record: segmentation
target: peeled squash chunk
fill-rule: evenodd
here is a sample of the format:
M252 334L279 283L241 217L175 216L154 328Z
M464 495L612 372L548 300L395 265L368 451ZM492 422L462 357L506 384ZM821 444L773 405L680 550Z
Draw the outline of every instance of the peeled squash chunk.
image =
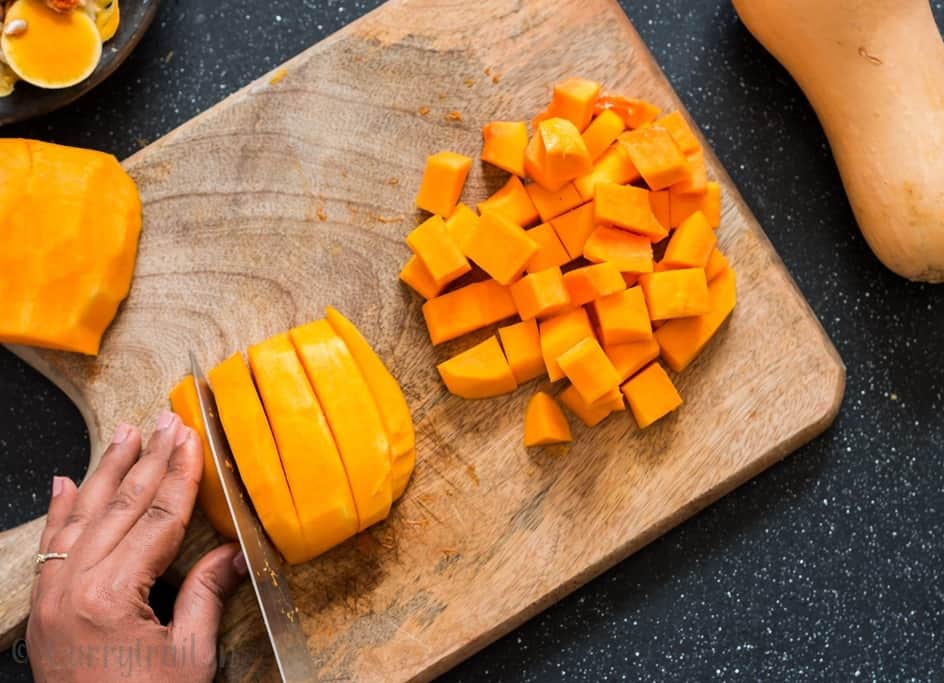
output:
M458 396L469 399L487 398L514 391L518 385L496 337L492 336L483 342L439 364L437 368L446 386L450 392Z
M572 440L572 434L567 420L560 407L554 399L544 392L539 391L530 399L526 410L524 436L524 443L525 447L540 446L568 442Z
M141 226L141 201L135 184L112 155L18 138L0 140L0 284L0 342L31 345L97 355L103 333L113 319L119 305L129 292Z
M327 320L318 320L291 330L289 334L323 409L346 472L358 515L358 530L363 530L388 516L392 500L391 493L389 443L369 389L346 344L335 332Z
M315 557L358 532L358 517L348 478L330 428L317 398L287 333L282 333L249 348L248 352L253 376L268 417L305 539L307 557Z
M365 379L380 414L390 445L392 498L396 499L402 495L413 471L415 462L415 435L411 413L399 384L356 327L336 309L328 306L325 316L335 332L346 344Z
M172 410L180 417L182 422L198 434L203 448L204 471L198 488L197 501L212 526L222 535L230 539L236 539L237 535L222 487L215 463L212 456L205 431L194 380L192 375L188 375L174 387L169 397Z
M102 35L94 20L84 11L57 12L49 8L43 0L17 0L7 11L6 22L21 19L27 21L27 30L14 35L3 35L0 39L0 46L11 69L23 80L39 87L50 89L66 88L85 80L95 69L101 59Z

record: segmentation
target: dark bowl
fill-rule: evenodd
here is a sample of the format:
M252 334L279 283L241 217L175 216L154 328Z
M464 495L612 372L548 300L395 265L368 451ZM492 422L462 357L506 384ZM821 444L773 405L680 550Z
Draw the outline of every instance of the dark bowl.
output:
M54 90L38 88L22 81L18 82L13 93L9 97L0 98L0 126L42 115L71 103L96 86L116 70L138 44L157 12L159 0L122 0L120 6L121 18L116 36L103 45L101 60L93 73L84 81L68 88Z

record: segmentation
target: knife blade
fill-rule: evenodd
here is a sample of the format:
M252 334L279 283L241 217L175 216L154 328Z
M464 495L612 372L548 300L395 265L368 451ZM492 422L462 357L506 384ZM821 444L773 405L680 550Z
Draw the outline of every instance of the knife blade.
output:
M265 533L244 492L216 409L215 398L191 350L190 357L201 415L211 453L247 565L248 570L277 664L283 681L290 683L315 680L316 673L287 580L282 570L282 560Z

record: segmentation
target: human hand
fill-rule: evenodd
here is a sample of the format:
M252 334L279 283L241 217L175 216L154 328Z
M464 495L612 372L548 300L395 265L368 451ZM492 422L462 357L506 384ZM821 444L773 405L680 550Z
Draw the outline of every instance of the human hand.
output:
M55 477L46 526L41 537L40 552L68 553L67 559L48 559L40 568L33 586L27 633L27 649L36 683L135 681L211 681L216 671L217 637L224 601L246 575L246 564L237 544L227 544L210 551L193 567L180 588L170 625L162 626L147 603L148 594L157 577L164 573L176 556L192 512L203 467L200 439L172 413L163 411L147 447L141 452L142 437L136 428L121 424L98 466L78 489L69 478Z

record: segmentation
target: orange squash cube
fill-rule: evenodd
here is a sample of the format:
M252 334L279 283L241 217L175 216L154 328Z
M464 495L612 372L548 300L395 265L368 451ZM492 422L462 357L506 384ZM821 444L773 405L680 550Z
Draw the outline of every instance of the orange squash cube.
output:
M663 359L670 368L677 372L684 371L705 347L731 313L736 303L735 275L732 269L726 268L714 278L708 287L710 309L705 315L669 320L655 332L655 337L660 346Z
M594 427L616 410L613 401L609 395L605 396L600 400L591 404L586 402L574 386L570 385L557 396L565 406L588 427Z
M600 224L591 234L584 246L583 256L592 263L610 262L619 270L625 273L638 273L653 272L653 259L652 244L648 237Z
M530 259L538 249L538 245L528 237L522 228L501 214L487 213L481 216L478 224L464 246L469 258L502 285L506 285L515 280L524 270Z
M701 151L701 146L695 134L685 118L679 111L674 111L655 121L655 125L663 128L668 131L679 148L686 155Z
M472 163L472 158L453 152L443 151L428 157L416 201L417 207L440 216L447 216L451 215L459 199Z
M528 320L539 317L547 317L558 313L570 307L570 298L564 283L560 268L555 266L544 270L529 274L511 285L510 290L520 316L522 320Z
M689 175L686 179L677 183L673 186L677 194L694 194L699 195L704 193L707 188L707 169L704 154L699 150L686 154L686 159L688 163Z
M658 116L661 110L647 101L628 98L621 95L615 95L608 93L602 93L597 99L595 110L597 115L608 109L619 115L623 120L626 127L630 129L638 128L652 123Z
M517 176L511 175L505 185L488 198L476 205L480 214L491 213L499 214L521 227L527 227L537 222L539 215L529 195L521 181Z
M619 386L620 376L595 337L586 337L560 355L557 359L558 365L586 402L591 404Z
M626 128L621 116L608 109L601 112L581 134L590 154L591 160L595 162Z
M666 269L689 268L705 268L717 243L717 239L714 231L709 224L703 213L697 211L682 222L670 238L661 263Z
M661 240L667 235L667 231L659 222L654 215L647 190L629 185L618 185L610 183L600 183L595 186L594 197L594 218L596 223L613 226L647 236L653 242Z
M609 346L605 346L604 349L620 376L620 381L623 382L654 360L660 356L660 347L654 336L647 340Z
M536 319L531 319L497 329L499 337L513 375L519 385L545 374L545 366L541 349L538 325Z
M493 280L488 280L470 284L430 299L424 303L422 310L432 343L436 345L513 316L517 313L514 301L507 286L502 285Z
M496 337L494 335L479 344L437 365L437 369L448 390L455 395L469 399L488 398L517 390L517 384Z
M572 260L558 237L556 232L550 223L543 223L526 231L526 235L538 245L538 249L529 261L526 269L528 273L533 273L557 266L561 266Z
M668 190L660 191L649 191L649 198L650 206L656 219L663 228L667 234L671 227L670 208L670 194Z
M533 182L552 192L560 190L567 181L559 183L549 175L546 169L546 152L542 138L538 130L531 138L525 151L524 164L525 173Z
M700 195L686 194L678 191L674 188L669 188L670 198L670 216L672 227L678 227L687 218L696 211L702 211L712 228L718 228L720 224L721 204L721 198L720 185L714 181L707 181L705 193Z
M563 278L573 306L581 306L597 299L626 289L626 284L621 273L612 263L605 262L574 269L564 274Z
M551 104L546 111L547 118L558 117L568 120L580 131L585 130L593 117L596 100L602 88L601 83L579 78L570 78L555 85Z
M623 133L619 137L631 160L651 190L662 190L687 178L689 173L687 160L669 133L663 128L652 126Z
M652 321L703 315L710 311L707 282L703 268L688 268L645 274L640 277L640 285L645 295L646 303Z
M570 442L573 437L567 420L557 402L550 395L540 391L531 397L526 410L524 434L524 443L525 447L539 446Z
M523 122L494 121L485 125L482 130L483 139L482 160L521 178L525 175L524 168L524 155L528 142L527 124Z
M403 282L407 284L425 299L429 299L438 295L442 288L432 277L420 258L414 254L410 258L400 272L399 277Z
M640 429L644 429L674 410L682 404L682 399L668 375L659 363L655 362L624 384L622 390L638 425Z
M459 203L453 212L445 222L446 228L448 232L461 249L470 235L478 224L479 218L478 214L472 209L463 203Z
M716 246L712 251L707 264L705 266L705 270L706 278L709 284L720 274L729 268L728 260ZM709 294L710 296L710 287Z
M584 338L594 337L587 311L581 307L557 315L540 322L539 328L542 353L550 381L557 381L565 376L557 361L558 357Z
M435 284L441 288L453 280L470 271L471 267L462 251L450 234L442 218L435 214L418 226L407 235L406 240L408 246L422 261Z
M652 328L642 289L637 286L598 299L592 303L593 310L603 344L607 347L652 339Z
M571 210L551 220L551 225L571 258L576 258L582 255L585 243L594 229L594 208L592 203L588 203Z
M538 130L545 152L543 168L546 176L551 184L548 189L560 188L572 180L590 172L592 168L592 160L578 129L569 120L561 118L550 118L540 123Z
M527 185L526 190L539 214L541 221L546 222L580 205L584 201L573 183L568 183L558 190L553 192L546 189L541 185L535 182Z
M587 202L593 198L596 185L600 183L609 183L621 185L636 181L641 177L622 144L614 143L598 159L589 173L575 180L574 184L583 199Z

